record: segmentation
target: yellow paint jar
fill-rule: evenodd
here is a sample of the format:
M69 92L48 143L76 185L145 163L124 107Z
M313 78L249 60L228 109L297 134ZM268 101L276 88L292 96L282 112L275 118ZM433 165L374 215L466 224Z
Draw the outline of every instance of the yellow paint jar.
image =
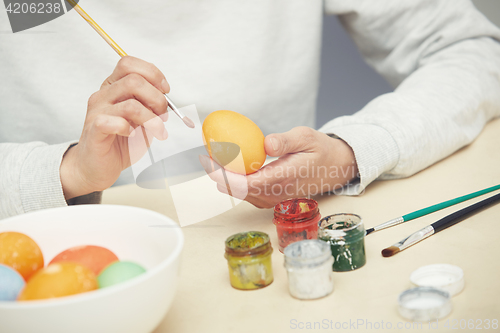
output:
M225 244L225 257L228 263L230 283L234 288L242 290L248 290L259 289L267 286L273 282L273 277L271 257L273 250L270 242L269 237L266 233L255 231L250 231L233 235L226 239Z

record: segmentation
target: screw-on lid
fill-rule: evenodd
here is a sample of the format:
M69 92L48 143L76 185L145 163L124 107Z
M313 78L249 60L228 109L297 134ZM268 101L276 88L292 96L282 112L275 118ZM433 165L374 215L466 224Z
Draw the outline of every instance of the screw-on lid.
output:
M462 291L464 287L464 277L463 270L459 267L447 264L434 264L432 265L423 266L414 271L410 276L410 280L414 285L422 287L433 287L447 291L452 297Z
M414 322L419 321L419 322L435 320L447 316L451 311L452 307L450 294L443 290L431 287L418 287L404 291L400 294L398 300L398 305L399 313L405 318Z
M330 266L333 262L333 258L329 243L316 239L309 240L304 240L293 243L289 245L284 249L285 261L285 267L304 267L317 266L322 264L329 260L331 260Z
M259 255L272 250L271 244L269 238L269 237L266 233L257 231L249 231L235 234L227 238L225 242L225 251L226 255L230 255L234 257L253 256Z

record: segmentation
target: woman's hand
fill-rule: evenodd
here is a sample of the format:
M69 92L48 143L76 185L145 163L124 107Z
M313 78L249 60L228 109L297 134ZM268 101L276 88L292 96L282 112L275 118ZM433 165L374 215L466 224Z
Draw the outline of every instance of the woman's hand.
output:
M163 122L167 120L167 110L168 104L163 94L169 92L170 88L164 76L154 65L133 57L124 57L118 63L113 73L105 80L100 89L90 97L84 127L78 143L66 152L60 167L60 175L64 193L66 200L96 191L101 191L112 185L118 178L122 170L131 165L131 157L135 162L148 150L141 129L133 130L139 126L143 126L149 142L155 137L160 140L165 140L168 136ZM139 142L129 146L129 142Z
M212 180L216 181L219 191L247 201L260 208L270 208L287 198L304 197L337 190L345 185L351 180L357 177L358 171L353 151L344 141L332 138L325 134L307 127L296 127L288 132L280 134L270 134L265 139L265 148L267 155L280 158L268 164L255 173L245 176L225 171L227 182L220 167L213 167L217 164L207 156L200 156L200 161Z

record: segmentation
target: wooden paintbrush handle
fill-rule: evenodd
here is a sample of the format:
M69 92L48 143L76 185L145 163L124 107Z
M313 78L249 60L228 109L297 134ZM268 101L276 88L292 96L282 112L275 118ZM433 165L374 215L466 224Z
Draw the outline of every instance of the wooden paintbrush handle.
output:
M89 24L121 57L127 56L127 54L104 30L73 0L66 0Z

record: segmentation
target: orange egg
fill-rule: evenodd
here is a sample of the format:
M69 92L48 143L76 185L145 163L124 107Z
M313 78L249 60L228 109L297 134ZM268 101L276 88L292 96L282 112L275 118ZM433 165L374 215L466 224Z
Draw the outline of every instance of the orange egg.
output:
M234 111L222 110L213 112L205 118L202 128L203 134L203 139L209 154L214 160L223 166L226 170L241 174L250 174L256 172L264 164L266 157L264 146L264 135L258 126L248 118Z
M24 234L16 232L5 232L0 234L0 263L11 267L21 274L26 281L37 271L44 267L44 260L43 255L39 247L34 240Z
M99 246L87 245L89 246L79 246L68 249L58 254L48 265L59 262L73 262L78 263L91 269L97 277L106 266L118 260L118 257L114 253L107 249Z
M18 300L23 301L29 300L46 299L73 295L97 289L98 285L95 274L89 269L84 266L74 263L66 262L53 264L39 271L30 279L21 293Z

